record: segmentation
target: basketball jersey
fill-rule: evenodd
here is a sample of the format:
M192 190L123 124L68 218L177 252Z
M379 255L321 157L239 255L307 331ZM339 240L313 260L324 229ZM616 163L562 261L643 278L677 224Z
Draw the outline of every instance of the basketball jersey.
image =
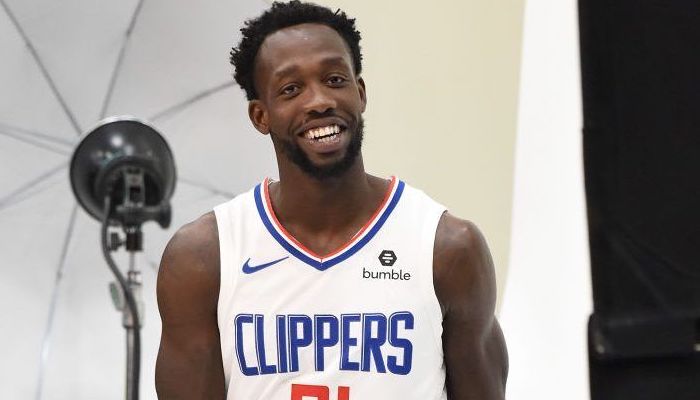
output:
M417 400L446 400L445 373L442 344L442 313L433 287L433 251L436 228L445 208L398 179L393 177L382 203L368 222L346 245L329 255L319 256L299 242L279 223L271 206L267 179L253 189L215 208L220 244L221 278L218 305L218 321L228 400L373 400L386 399Z

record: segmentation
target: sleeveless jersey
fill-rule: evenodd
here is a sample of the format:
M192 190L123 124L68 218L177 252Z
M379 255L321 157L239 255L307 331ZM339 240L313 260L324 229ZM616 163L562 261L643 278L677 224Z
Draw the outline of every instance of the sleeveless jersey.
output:
M446 400L445 373L442 346L442 315L433 284L433 249L437 224L445 208L398 179L392 177L386 197L371 219L345 246L329 255L320 256L305 247L286 231L276 218L270 202L267 179L253 189L215 208L220 244L221 276L218 306L218 321L228 400L377 400L381 399L422 400Z

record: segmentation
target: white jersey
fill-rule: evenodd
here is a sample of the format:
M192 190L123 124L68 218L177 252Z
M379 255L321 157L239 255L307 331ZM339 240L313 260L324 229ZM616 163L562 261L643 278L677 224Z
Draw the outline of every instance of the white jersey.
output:
M433 249L437 224L445 209L421 192L392 177L388 193L371 219L346 245L329 255L321 256L306 248L285 230L276 217L270 203L267 179L253 189L215 208L220 243L221 277L218 305L218 321L228 400L442 400L446 399L442 338L442 315L433 284Z

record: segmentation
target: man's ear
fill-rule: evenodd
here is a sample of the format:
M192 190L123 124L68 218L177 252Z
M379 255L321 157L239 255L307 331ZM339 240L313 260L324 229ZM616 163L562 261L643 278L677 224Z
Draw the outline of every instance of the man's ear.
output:
M260 133L265 134L269 134L270 130L269 128L267 111L261 102L257 99L249 101L248 107L248 112L249 118L254 126Z
M357 80L358 84L358 88L360 96L362 103L362 112L364 112L366 107L367 101L366 89L364 80L361 77Z

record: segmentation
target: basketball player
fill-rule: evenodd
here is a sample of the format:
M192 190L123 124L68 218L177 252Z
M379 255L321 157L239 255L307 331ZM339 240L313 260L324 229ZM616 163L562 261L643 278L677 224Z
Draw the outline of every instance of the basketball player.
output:
M279 168L279 181L267 180L178 231L164 252L158 279L158 298L163 327L156 372L156 389L161 399L296 400L490 400L503 399L507 372L507 356L503 336L494 315L495 297L494 269L484 238L472 223L456 218L420 191L395 178L379 178L365 173L360 149L367 92L361 74L360 34L346 14L298 1L275 4L259 18L246 22L240 44L231 52L237 80L249 98L249 116L255 128L272 139Z

